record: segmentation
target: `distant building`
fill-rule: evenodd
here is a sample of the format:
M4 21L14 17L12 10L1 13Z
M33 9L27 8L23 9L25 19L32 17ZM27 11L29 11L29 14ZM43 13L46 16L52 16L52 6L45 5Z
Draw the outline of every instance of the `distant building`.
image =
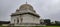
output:
M44 19L40 19L40 24L44 24Z

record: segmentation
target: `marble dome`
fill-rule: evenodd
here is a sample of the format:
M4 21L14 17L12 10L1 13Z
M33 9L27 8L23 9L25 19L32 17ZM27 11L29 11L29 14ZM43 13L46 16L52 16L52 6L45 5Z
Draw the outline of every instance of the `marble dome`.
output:
M24 4L22 5L21 5L19 9L28 9L32 10L34 8L29 4Z

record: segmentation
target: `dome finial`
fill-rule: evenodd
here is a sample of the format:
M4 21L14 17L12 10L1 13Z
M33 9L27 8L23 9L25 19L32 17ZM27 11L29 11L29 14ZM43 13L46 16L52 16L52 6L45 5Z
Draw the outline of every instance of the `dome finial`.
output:
M26 4L27 4L27 0L26 0Z

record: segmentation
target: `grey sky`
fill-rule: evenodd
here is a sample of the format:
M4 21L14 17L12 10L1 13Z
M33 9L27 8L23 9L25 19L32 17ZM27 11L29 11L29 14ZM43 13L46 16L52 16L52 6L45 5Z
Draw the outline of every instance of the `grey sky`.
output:
M60 21L60 0L27 0L28 4L31 4L36 12L41 16L41 18L45 19L46 18L47 19L56 20ZM14 13L16 9L20 7L20 5L27 3L26 2L26 0L0 0L0 21L9 21L11 17L10 18L11 13Z

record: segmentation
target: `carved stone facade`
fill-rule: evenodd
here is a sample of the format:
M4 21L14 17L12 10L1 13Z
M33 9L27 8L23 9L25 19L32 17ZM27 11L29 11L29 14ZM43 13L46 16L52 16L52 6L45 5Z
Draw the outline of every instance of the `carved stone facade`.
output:
M14 25L19 24L40 24L40 19L39 21L40 16L37 14L36 13L34 9L33 11L33 7L31 5L27 4L22 4L24 5L21 5L19 9L16 10L16 12L11 14L11 24L16 24Z

